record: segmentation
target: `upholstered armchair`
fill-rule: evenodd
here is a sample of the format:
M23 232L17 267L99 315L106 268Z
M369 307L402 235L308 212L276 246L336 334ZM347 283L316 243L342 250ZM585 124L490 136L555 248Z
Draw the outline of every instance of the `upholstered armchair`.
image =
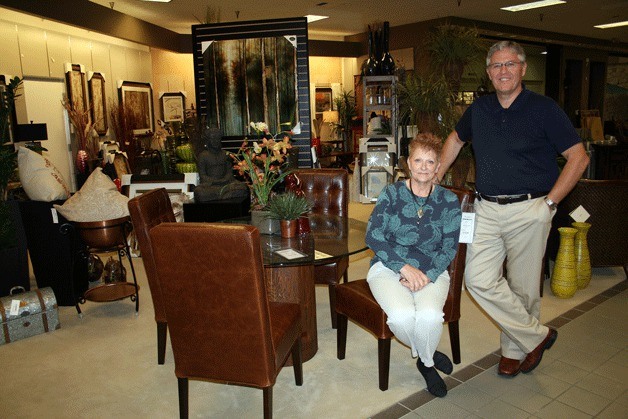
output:
M300 181L300 187L307 199L312 205L311 213L336 215L342 218L344 223L343 231L348 231L348 211L349 195L348 174L345 169L300 169L295 172ZM340 278L344 277L344 282L348 281L347 271L349 263L349 257L342 257L328 264L315 266L315 283L327 285L329 292L331 323L334 330L337 326L337 318L335 309L336 293L336 286L339 282Z
M128 204L131 219L141 254L152 298L157 328L157 342L158 364L164 364L167 333L167 323L164 309L160 282L157 273L151 245L151 239L148 231L155 226L165 222L172 222L176 221L169 196L165 188L158 188L139 195L131 199Z
M264 418L272 418L272 388L280 371L291 355L296 384L302 385L301 340L302 333L299 304L269 302L266 288L259 231L255 227L248 225L201 223L163 223L149 230L152 251L161 286L164 307L170 333L179 392L180 418L188 418L188 379L197 379L261 388L263 392Z

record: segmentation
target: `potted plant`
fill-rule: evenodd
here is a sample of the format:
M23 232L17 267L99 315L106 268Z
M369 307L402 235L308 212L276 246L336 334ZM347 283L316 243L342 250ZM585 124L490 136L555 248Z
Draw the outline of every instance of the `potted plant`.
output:
M335 128L336 130L342 138L344 151L352 151L348 144L348 140L350 137L351 128L353 119L357 114L355 106L355 97L352 91L344 91L338 95L334 99L335 108L338 112L338 122Z
M285 193L276 195L269 201L268 208L270 219L280 220L281 230L281 236L287 238L296 236L297 221L302 215L310 211L311 207L309 203L305 197L298 195L291 191Z

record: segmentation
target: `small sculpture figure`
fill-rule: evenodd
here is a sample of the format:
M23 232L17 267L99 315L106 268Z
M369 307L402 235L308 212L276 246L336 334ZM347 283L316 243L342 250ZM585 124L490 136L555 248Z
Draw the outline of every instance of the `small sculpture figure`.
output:
M205 127L202 134L201 138L206 147L198 156L197 162L200 179L200 184L194 189L194 198L196 202L205 202L215 200L245 198L248 194L248 186L244 183L237 180L233 175L233 170L232 165L228 159L226 154L222 151L221 142L222 135L220 129L216 128Z

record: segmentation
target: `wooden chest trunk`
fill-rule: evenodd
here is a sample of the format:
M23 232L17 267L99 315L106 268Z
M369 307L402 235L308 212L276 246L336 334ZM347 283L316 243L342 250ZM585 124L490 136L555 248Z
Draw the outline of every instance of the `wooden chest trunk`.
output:
M0 298L0 315L2 321L0 327L0 345L58 329L60 327L58 313L58 307L54 293L50 287L40 289L36 289L32 291ZM19 302L19 307L17 303L13 303L14 300ZM14 307L14 311L12 313L12 303Z

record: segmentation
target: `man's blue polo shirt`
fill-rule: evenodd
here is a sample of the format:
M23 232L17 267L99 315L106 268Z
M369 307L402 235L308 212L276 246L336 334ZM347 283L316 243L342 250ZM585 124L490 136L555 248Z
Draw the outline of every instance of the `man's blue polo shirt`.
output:
M466 142L471 141L476 159L476 189L483 194L492 195L510 195L548 192L553 186L559 174L556 156L581 141L573 126L564 111L551 99L528 90L524 88L507 110L502 107L495 94L480 97L467 109L455 127L460 139Z

